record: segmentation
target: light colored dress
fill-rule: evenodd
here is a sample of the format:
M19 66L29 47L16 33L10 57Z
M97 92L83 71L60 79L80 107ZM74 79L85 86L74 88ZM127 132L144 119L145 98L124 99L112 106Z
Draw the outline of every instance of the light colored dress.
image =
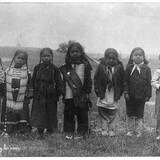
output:
M151 83L152 87L154 87L156 89L156 93L155 106L156 120L156 131L159 136L160 134L160 69L157 69L154 73L152 77Z

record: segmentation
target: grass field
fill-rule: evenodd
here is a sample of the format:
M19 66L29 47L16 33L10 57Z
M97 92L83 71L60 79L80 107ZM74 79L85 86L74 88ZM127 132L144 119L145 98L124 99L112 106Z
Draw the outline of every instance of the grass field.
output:
M103 137L97 132L92 132L89 138L85 140L66 140L64 135L65 134L61 133L62 129L62 124L63 106L62 102L59 102L58 109L59 126L59 130L55 134L51 135L45 134L45 140L37 140L37 132L32 132L28 134L24 135L18 134L20 133L15 133L9 137L0 136L0 156L7 157L22 157L20 156L29 157L52 157L95 157L99 156L104 157L117 157L148 156L160 156L160 142L156 140L155 136L155 117L154 110L155 90L153 90L153 95L150 101L146 104L145 109L145 113L144 120L145 126L143 136L139 139L134 136L130 138L124 136L126 130L126 126L125 105L123 97L121 99L121 106L119 110L118 115L116 129L117 137ZM99 128L99 120L97 112L96 101L96 97L92 89L91 99L93 103L93 107L89 115L91 122L91 128L95 130ZM39 63L39 53L40 49L29 48L25 48L29 54L29 58L28 62L30 71L33 71L34 66ZM16 48L10 47L6 47L4 48L0 48L0 57L12 59L13 55ZM58 66L64 63L64 55L60 55L55 52L54 59L54 63ZM152 73L159 67L159 60L149 60ZM97 64L90 62L93 68L92 73L92 77L93 77ZM2 63L6 69L10 62L8 61ZM126 64L128 60L122 60L123 63Z

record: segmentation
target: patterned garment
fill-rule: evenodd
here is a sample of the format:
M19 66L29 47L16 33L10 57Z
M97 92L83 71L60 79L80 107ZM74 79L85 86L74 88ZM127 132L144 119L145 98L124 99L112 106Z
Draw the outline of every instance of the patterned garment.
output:
M6 108L9 108L15 110L21 110L23 107L23 103L26 91L26 88L28 80L28 72L30 71L28 71L26 66L23 66L23 67L19 69L18 67L18 69L13 67L12 65L9 70L8 68L6 71L6 89L7 93L6 95L7 97ZM20 87L18 88L12 88L12 84L14 79L16 79L20 81ZM13 92L17 91L15 90L19 91L17 92L18 94L16 100L16 102L13 97Z
M4 83L5 79L5 75L3 70L1 68L0 73L0 83Z

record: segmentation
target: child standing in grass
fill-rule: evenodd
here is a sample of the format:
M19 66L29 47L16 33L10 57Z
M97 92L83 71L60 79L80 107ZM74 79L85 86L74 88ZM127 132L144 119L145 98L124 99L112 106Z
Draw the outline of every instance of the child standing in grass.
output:
M72 43L68 48L67 54L66 55L65 64L60 67L60 70L63 75L64 85L65 94L64 95L64 101L65 105L64 112L64 132L66 132L66 138L69 139L75 138L76 139L83 138L88 132L88 111L89 109L87 105L87 101L91 92L92 85L91 74L91 67L89 62L86 57L83 47L79 43L75 42L77 43ZM77 117L78 123L77 134L74 138L75 126L75 114Z
M29 70L28 69L28 65L27 61L28 61L28 53L22 50L17 50L15 53L10 65L8 69L6 70L4 78L4 91L1 91L5 94L4 95L2 107L2 114L1 118L2 122L2 128L5 133L10 133L14 131L19 130L22 134L29 130L30 128L28 124L29 122L29 110L30 94L32 91L31 75Z
M152 77L151 83L152 87L154 87L156 90L156 95L155 106L156 120L156 128L157 138L159 141L160 137L160 68L158 68L154 73Z
M105 52L104 56L96 70L94 77L94 89L96 94L98 98L97 103L99 113L101 121L101 125L102 133L103 136L115 136L115 127L116 115L119 105L119 100L123 92L123 87L124 69L122 64L119 60L118 57L118 53L115 49L111 48L108 48Z
M125 90L124 95L126 102L126 108L128 119L128 133L125 135L130 136L132 136L134 129L135 126L137 133L137 137L141 137L142 136L143 124L144 108L146 100L148 102L151 97L151 71L149 67L147 66L148 62L145 57L145 53L143 49L139 47L137 47L132 50L128 63L126 67L125 74Z
M43 137L44 129L46 129L49 134L53 133L57 128L57 103L63 91L63 85L59 69L53 64L53 53L51 49L49 48L43 48L40 53L40 60L39 64L35 66L32 79L34 92L33 99L33 104L31 114L31 126L37 127L38 129L39 138L42 139L45 137Z

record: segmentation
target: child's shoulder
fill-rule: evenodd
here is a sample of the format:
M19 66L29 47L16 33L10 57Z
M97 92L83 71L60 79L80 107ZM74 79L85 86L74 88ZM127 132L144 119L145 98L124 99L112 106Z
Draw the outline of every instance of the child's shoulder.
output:
M40 64L38 64L34 66L34 70L35 69L39 68Z
M61 69L66 67L66 66L65 62L64 64L63 64L58 68Z
M135 65L131 64L127 64L126 66L126 70L129 69L130 69Z
M148 69L150 70L150 68L147 64L143 64L142 63L141 68Z
M157 68L155 71L155 72L160 74L160 68Z
M55 64L51 64L54 69L58 69L58 68Z

